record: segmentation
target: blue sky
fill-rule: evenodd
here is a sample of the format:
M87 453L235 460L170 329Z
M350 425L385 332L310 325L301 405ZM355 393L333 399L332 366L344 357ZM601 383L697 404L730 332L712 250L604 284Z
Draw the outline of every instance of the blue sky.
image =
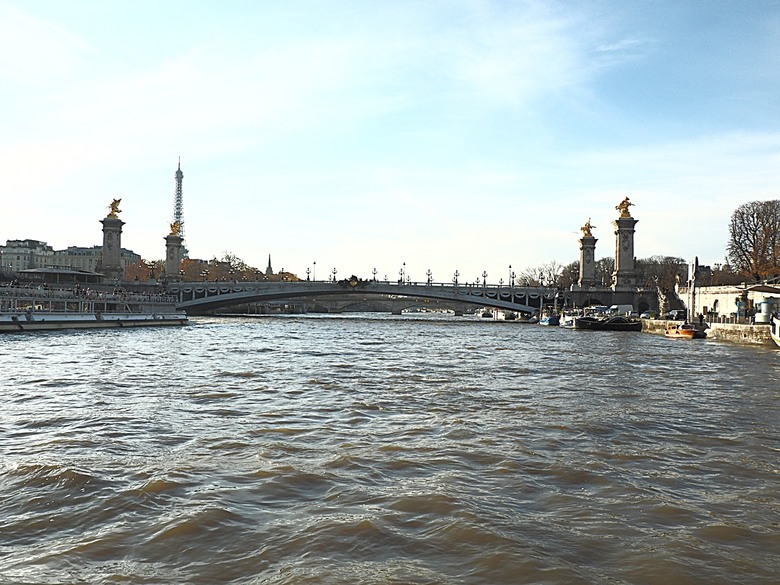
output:
M0 239L39 238L58 248L101 243L100 223L112 198L122 197L123 244L150 260L162 258L173 211L174 173L180 156L184 173L185 236L191 256L209 259L228 251L261 268L272 255L274 267L303 274L316 260L319 279L335 267L340 275L396 277L403 261L412 279L450 280L455 269L468 281L487 271L491 280L552 261L564 264L578 259L579 227L591 217L599 257L613 255L615 206L627 195L635 205L637 256L672 255L712 264L723 261L731 212L744 202L780 197L780 2L771 1L359 1L212 1L0 0L0 192L3 198Z

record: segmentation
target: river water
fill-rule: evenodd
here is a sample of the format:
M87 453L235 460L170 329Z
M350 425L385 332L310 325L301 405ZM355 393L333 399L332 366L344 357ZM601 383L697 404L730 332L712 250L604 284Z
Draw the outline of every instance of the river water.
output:
M0 583L518 584L780 583L780 351L708 341L678 341L648 334L576 331L468 318L353 315L349 316L287 316L238 319L196 318L190 327L4 335L0 340Z

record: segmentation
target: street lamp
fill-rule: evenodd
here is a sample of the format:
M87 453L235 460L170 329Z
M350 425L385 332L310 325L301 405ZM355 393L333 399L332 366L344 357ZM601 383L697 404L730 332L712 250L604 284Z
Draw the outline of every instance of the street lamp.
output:
M486 285L486 282L487 272L485 271L484 270L482 274L483 280L483 287L487 286Z
M316 281L316 261L314 261L313 264L313 280Z
M332 271L333 275L333 281L335 284L336 280L337 268L336 270L335 266Z
M457 287L458 283L458 278L460 274L458 270L456 269L454 273L454 276L453 281L455 286Z
M427 284L430 285L432 284L432 272L429 268L426 273L427 277Z
M375 267L372 271L373 276L373 280L376 282L377 278L376 280L377 269Z
M307 267L306 271L307 277L307 281L311 280L310 279L310 268Z

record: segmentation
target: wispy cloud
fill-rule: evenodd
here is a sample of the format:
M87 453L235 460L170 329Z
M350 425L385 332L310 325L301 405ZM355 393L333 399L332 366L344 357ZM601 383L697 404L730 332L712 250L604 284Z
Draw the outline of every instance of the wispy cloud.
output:
M0 63L0 108L14 113L0 137L0 191L10 194L0 225L7 232L9 213L16 218L10 237L40 237L58 245L79 243L62 226L97 235L90 210L101 213L116 190L126 195L127 243L149 258L159 257L160 235L170 217L173 164L183 155L188 245L195 255L211 256L226 248L261 265L270 249L284 249L286 269L309 259L312 248L338 262L392 263L425 250L435 271L478 263L491 272L506 270L502 265L576 259L577 228L591 215L606 247L614 206L625 194L637 199L639 256L681 245L663 233L694 216L697 243L714 242L712 220L725 216L745 198L768 194L777 182L778 143L772 127L757 133L733 125L720 127L686 126L684 135L651 128L627 90L658 59L658 29L602 15L588 3L445 1L366 4L335 2L197 8L181 30L159 30L141 46L132 46L143 16L130 9L116 23L118 40L103 33L106 22L52 21L21 2L0 4L0 44L16 61ZM29 201L54 213L27 215ZM154 6L160 20L168 8ZM220 18L203 22L204 13ZM776 82L767 77L770 94Z

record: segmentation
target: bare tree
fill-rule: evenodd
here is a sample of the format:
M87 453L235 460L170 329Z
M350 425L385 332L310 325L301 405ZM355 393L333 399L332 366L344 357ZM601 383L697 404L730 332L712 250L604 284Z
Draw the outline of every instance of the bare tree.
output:
M729 228L729 241L727 247L728 260L734 270L744 276L759 280L780 275L780 200L756 201L743 204L733 212Z
M565 267L554 260L537 267L532 267L521 270L517 277L517 285L522 286L533 287L533 286L556 287L561 287L561 276Z
M579 261L574 261L562 267L558 283L559 288L568 289L579 280Z
M683 282L687 279L688 263L682 258L667 256L650 256L652 257L637 260L636 264L639 275L639 285L650 287L656 286L665 291L672 290L676 284L678 277Z
M612 275L615 269L615 261L614 257L604 257L597 261L595 267L595 282L609 287L612 281Z

